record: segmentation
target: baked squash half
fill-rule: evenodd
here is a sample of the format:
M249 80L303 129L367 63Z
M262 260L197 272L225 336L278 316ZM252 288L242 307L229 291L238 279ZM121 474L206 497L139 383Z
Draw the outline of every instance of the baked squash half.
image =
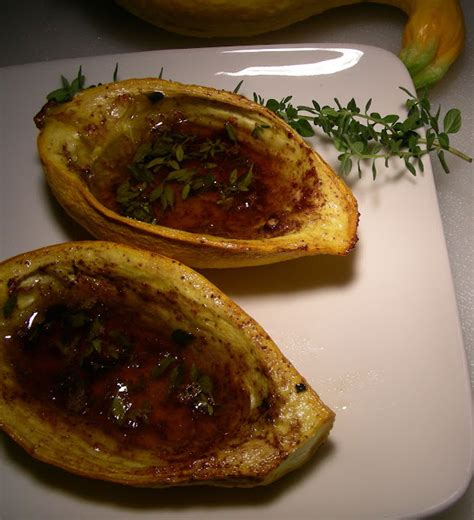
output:
M349 188L294 130L269 110L239 95L206 87L187 85L156 79L131 79L86 89L64 104L48 103L34 119L39 128L38 147L47 180L56 198L70 215L97 238L128 243L164 254L194 267L232 267L265 264L318 253L344 255L355 245L358 217L357 204Z
M224 486L250 486L267 484L304 463L327 437L335 416L283 355L261 326L202 276L175 260L151 252L109 242L93 241L56 245L20 255L0 264L0 329L2 340L0 351L0 427L34 457L80 475L136 486L157 487L200 483Z

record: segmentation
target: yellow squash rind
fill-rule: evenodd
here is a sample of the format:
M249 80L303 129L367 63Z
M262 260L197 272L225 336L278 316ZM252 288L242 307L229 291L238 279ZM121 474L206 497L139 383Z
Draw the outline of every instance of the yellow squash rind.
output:
M12 335L33 311L41 307L42 295L59 294L66 300L73 294L75 277L82 272L117 284L119 292L132 283L134 298L143 298L143 305L135 311L170 321L172 326L187 326L209 340L210 356L228 356L240 371L241 383L248 393L250 415L218 445L191 461L170 461L152 451L131 446L124 449L118 448L115 440L102 431L84 423L80 417L67 417L52 404L36 400L19 386L7 349L8 342L4 340L0 352L0 427L34 457L80 475L136 486L158 487L201 483L224 486L250 486L267 484L304 463L327 437L335 416L284 356L263 329L238 306L198 273L174 260L133 247L106 242L95 241L70 243L48 247L21 255L0 263L0 331L2 338ZM256 412L259 402L270 388L272 393L272 421ZM13 310L4 311L12 290L21 286L30 290L20 292ZM295 392L295 385L303 383L307 391Z
M58 201L72 217L97 238L127 243L158 252L179 260L194 267L234 267L267 264L313 254L327 254L344 255L352 249L357 239L358 214L356 201L350 190L319 155L291 128L272 112L242 96L221 90L149 78L126 80L88 89L79 93L68 103L46 105L36 119L39 128L38 149L48 183ZM317 211L302 213L294 216L302 223L297 231L270 238L244 239L226 238L205 234L182 231L160 225L148 224L122 216L107 208L93 196L80 172L92 169L104 150L109 150L120 136L125 136L133 142L147 120L149 107L143 101L146 92L162 92L166 99L179 99L186 117L206 126L222 128L225 122L231 120L240 140L249 144L260 154L273 157L282 170L274 175L291 180L300 190L305 186L304 175L309 170L316 172L313 182L320 185L313 195L320 201ZM258 139L251 136L256 124L269 126Z

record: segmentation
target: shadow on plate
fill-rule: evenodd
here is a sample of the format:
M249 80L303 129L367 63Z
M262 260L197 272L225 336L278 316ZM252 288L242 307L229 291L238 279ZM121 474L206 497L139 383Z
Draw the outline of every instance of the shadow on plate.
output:
M72 219L65 211L57 201L49 188L45 180L42 184L44 192L44 198L48 205L51 214L51 218L59 225L63 234L71 241L75 241L94 240L94 237L86 230Z
M265 266L229 269L206 269L200 271L204 276L226 293L234 296L247 295L268 295L293 291L301 291L330 286L342 286L347 284L352 280L357 256L357 246L354 252L344 257L325 255L302 258ZM46 182L43 182L45 198L49 206L51 217L62 229L63 234L71 241L94 240L94 237L71 218L55 199Z
M248 267L236 269L212 269L202 270L201 273L224 292L233 296L247 296L258 295L263 296L289 292L304 291L335 286L341 287L350 283L354 276L357 257L357 249L347 256L342 257L327 255L322 255L297 259L270 265L255 267Z
M30 456L7 436L2 434L5 456L18 471L30 473L43 487L54 489L66 495L100 505L109 504L136 511L153 509L182 510L195 507L208 507L219 508L261 505L271 502L304 480L311 477L336 449L334 443L329 440L320 448L312 460L299 469L287 475L278 481L268 486L252 488L218 488L207 486L178 487L163 489L134 488L107 482L93 480L75 475L58 468L39 462Z

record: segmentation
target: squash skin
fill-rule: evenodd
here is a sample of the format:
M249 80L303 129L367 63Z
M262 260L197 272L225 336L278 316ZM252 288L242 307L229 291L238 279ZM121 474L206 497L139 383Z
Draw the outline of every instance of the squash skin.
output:
M402 48L400 57L412 76L414 84L418 88L430 87L439 81L446 73L451 65L463 51L465 37L465 28L462 10L458 0L428 0L412 3L409 9L409 19L403 35Z
M18 301L12 313L5 317L5 311L0 317L0 331L3 338L14 333L34 309L41 308L41 295L55 290L58 282L65 299L74 282L74 278L81 270L95 276L117 281L132 280L139 296L145 293L152 313L160 311L149 298L151 293L174 294L176 308L204 334L221 339L232 346L232 355L242 355L249 364L241 379L248 390L250 402L257 403L265 394L265 388L272 390L272 422L263 414L234 432L223 442L194 460L168 461L149 450L130 448L121 451L112 438L84 423L77 417L69 418L25 394L16 382L13 366L9 361L5 338L0 353L0 427L35 458L83 476L141 487L161 487L196 484L245 487L268 484L307 461L326 438L333 424L334 414L281 353L265 331L241 309L202 276L176 261L153 253L128 246L106 242L95 241L62 244L44 248L17 256L0 264L0 304L2 310L14 287L32 283L33 300L27 291ZM295 384L305 384L306 392L295 392ZM54 275L54 284L48 281L48 275ZM60 286L65 280L69 289ZM236 362L235 369L240 370L241 366Z
M197 2L190 0L115 0L118 4L136 16L159 27L182 35L207 38L236 36L242 37L255 35L283 28L333 8L366 2L366 0L288 0L277 2L263 0L232 2L228 0L212 0L204 2ZM401 9L409 16L403 35L400 57L412 75L414 83L417 88L429 87L441 79L461 52L464 45L464 23L462 11L458 0L372 0L371 3L387 4Z
M299 135L272 112L242 96L210 88L176 83L153 78L126 80L85 90L76 95L70 102L59 105L47 104L35 119L40 131L38 138L38 149L48 183L54 195L69 215L83 226L96 238L127 243L164 254L197 268L220 268L262 265L314 254L346 255L353 248L357 240L358 211L356 201L350 190L319 155L311 149ZM321 186L318 194L324 202L318 215L308 213L300 231L271 238L243 239L226 238L200 233L192 233L159 225L148 224L122 216L107 208L93 196L79 170L88 168L121 128L131 120L128 105L120 106L123 100L131 99L131 105L145 92L163 92L167 98L184 96L197 106L201 112L198 117L210 125L222 125L230 117L241 126L240 138L255 142L250 135L255 123L271 125L272 134L264 146L279 147L276 153L283 163L288 162L288 175L293 175L297 182L305 169L314 169ZM66 147L72 155L85 157L72 168L64 153ZM267 153L264 147L260 153ZM298 160L302 166L297 167Z

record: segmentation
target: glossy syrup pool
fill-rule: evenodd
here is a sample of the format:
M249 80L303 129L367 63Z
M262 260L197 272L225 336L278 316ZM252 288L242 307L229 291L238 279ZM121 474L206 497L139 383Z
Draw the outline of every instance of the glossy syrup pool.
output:
M141 221L195 233L204 233L222 237L246 239L267 238L285 234L299 228L293 214L309 209L315 202L308 176L304 196L295 182L287 180L279 173L281 159L272 158L270 154L258 153L248 145L237 140L231 123L226 123L221 130L212 130L178 119L172 123L159 125L144 137L141 147L133 147L126 136L122 136L110 146L96 163L87 179L89 188L97 200L116 213ZM314 182L315 172L306 172Z
M32 313L21 329L7 341L11 358L19 384L31 400L41 401L47 409L53 409L67 417L80 417L112 436L125 447L133 446L170 454L177 458L196 455L207 450L237 427L248 407L248 397L236 381L229 366L205 353L211 347L201 338L183 329L169 330L165 327L152 327L147 323L141 323L135 314L119 307L97 303L88 308L53 305L42 311Z

